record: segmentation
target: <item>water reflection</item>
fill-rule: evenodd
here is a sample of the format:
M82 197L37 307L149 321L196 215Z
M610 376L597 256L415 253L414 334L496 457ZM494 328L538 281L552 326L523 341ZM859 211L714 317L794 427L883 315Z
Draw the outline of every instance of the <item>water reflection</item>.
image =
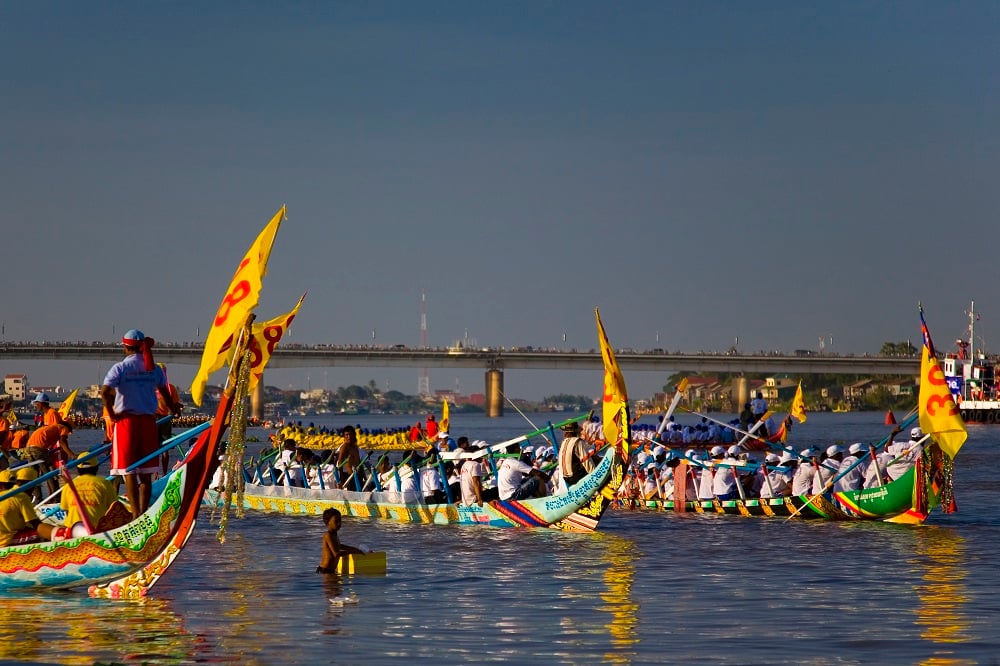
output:
M921 574L921 582L913 586L920 600L916 610L916 624L922 628L921 637L935 644L954 644L972 641L969 629L970 620L962 608L970 601L964 580L968 577L965 540L956 530L940 527L927 527L915 531L916 541L915 545L916 563ZM974 663L967 660L953 658L951 648L942 648L922 663L929 664L953 664Z
M639 605L632 599L632 591L635 575L635 562L637 554L634 542L628 539L606 535L610 538L604 539L603 560L606 564L603 577L607 589L599 596L606 604L597 608L611 615L606 626L610 636L612 650L605 654L605 661L620 664L630 663L635 656L639 638L636 631L638 620Z
M166 662L190 661L196 657L198 640L186 631L179 616L173 612L169 602L157 598L131 602L109 603L105 600L95 600L68 593L63 595L50 593L44 596L3 597L5 621L0 628L0 660L35 661L71 664L92 664L99 661L147 663L151 661Z

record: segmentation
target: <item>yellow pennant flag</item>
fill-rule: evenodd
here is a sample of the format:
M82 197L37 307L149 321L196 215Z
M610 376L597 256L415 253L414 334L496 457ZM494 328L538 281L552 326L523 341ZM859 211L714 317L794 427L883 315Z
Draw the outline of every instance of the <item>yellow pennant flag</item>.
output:
M277 344L288 329L296 316L306 296L304 293L290 312L263 323L252 325L252 335L249 345L251 357L249 390L253 390L259 382L263 375L264 368L268 362ZM232 337L230 341L227 357L229 365L233 363Z
M64 399L57 410L58 413L62 419L67 419L80 389L76 388Z
M449 426L450 422L449 415L449 408L448 401L444 399L442 409L442 414L441 418L439 422L439 427L440 431L445 432L449 432Z
M205 344L200 367L191 384L192 400L197 405L201 405L205 387L210 374L222 367L227 358L225 346L244 325L248 316L258 303L263 277L266 273L268 259L275 236L281 223L286 218L284 205L274 216L255 240L240 263L212 323Z
M925 434L930 434L944 453L953 459L968 437L966 429L937 359L929 354L928 346L924 345L922 350L918 410L920 427Z
M615 446L624 462L628 460L631 446L630 435L630 423L627 392L623 377L616 361L613 350L609 344L597 307L595 313L599 341L604 368L604 374L602 404L602 424L606 442Z
M804 423L807 419L801 384L801 380L800 380L794 397L792 402L790 414L797 419L799 423Z

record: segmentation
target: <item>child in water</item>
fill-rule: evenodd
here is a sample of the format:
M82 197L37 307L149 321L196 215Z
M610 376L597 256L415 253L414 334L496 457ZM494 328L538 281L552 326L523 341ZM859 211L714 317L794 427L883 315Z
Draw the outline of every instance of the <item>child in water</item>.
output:
M316 568L316 573L336 574L338 561L342 556L352 554L364 554L364 551L358 548L341 544L339 540L338 531L340 529L342 520L341 513L336 508L328 508L323 513L322 517L328 528L323 540L323 550L320 565Z

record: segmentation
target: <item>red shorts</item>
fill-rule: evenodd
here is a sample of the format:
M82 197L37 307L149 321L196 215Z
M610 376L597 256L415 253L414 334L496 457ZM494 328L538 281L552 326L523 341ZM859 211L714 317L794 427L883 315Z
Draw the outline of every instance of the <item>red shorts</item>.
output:
M155 415L145 415L127 414L115 423L110 475L143 474L151 474L159 471L159 463L157 459L146 461L141 467L127 471L133 464L155 452L159 446L158 433Z

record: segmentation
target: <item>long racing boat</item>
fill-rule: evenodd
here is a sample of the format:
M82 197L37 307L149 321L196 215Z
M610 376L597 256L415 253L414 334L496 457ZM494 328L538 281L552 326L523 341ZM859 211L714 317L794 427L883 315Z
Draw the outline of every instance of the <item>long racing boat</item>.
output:
M446 524L498 527L554 527L570 530L594 530L613 496L613 490L621 481L623 465L620 456L609 450L592 472L564 492L556 495L523 500L491 501L481 505L427 504L418 491L379 491L361 492L337 489L308 488L247 482L243 490L242 508L256 511L303 515L321 515L326 508L336 508L346 517L386 520L401 523ZM207 490L206 502L215 506L225 501L217 490Z
M952 507L950 473L945 471L945 459L936 444L926 449L917 463L898 479L879 487L817 495L801 495L765 499L757 498L726 500L687 500L682 508L673 500L645 500L625 503L629 507L673 512L704 513L765 517L794 517L803 519L879 521L910 524L924 523L933 508L943 504L946 512Z

